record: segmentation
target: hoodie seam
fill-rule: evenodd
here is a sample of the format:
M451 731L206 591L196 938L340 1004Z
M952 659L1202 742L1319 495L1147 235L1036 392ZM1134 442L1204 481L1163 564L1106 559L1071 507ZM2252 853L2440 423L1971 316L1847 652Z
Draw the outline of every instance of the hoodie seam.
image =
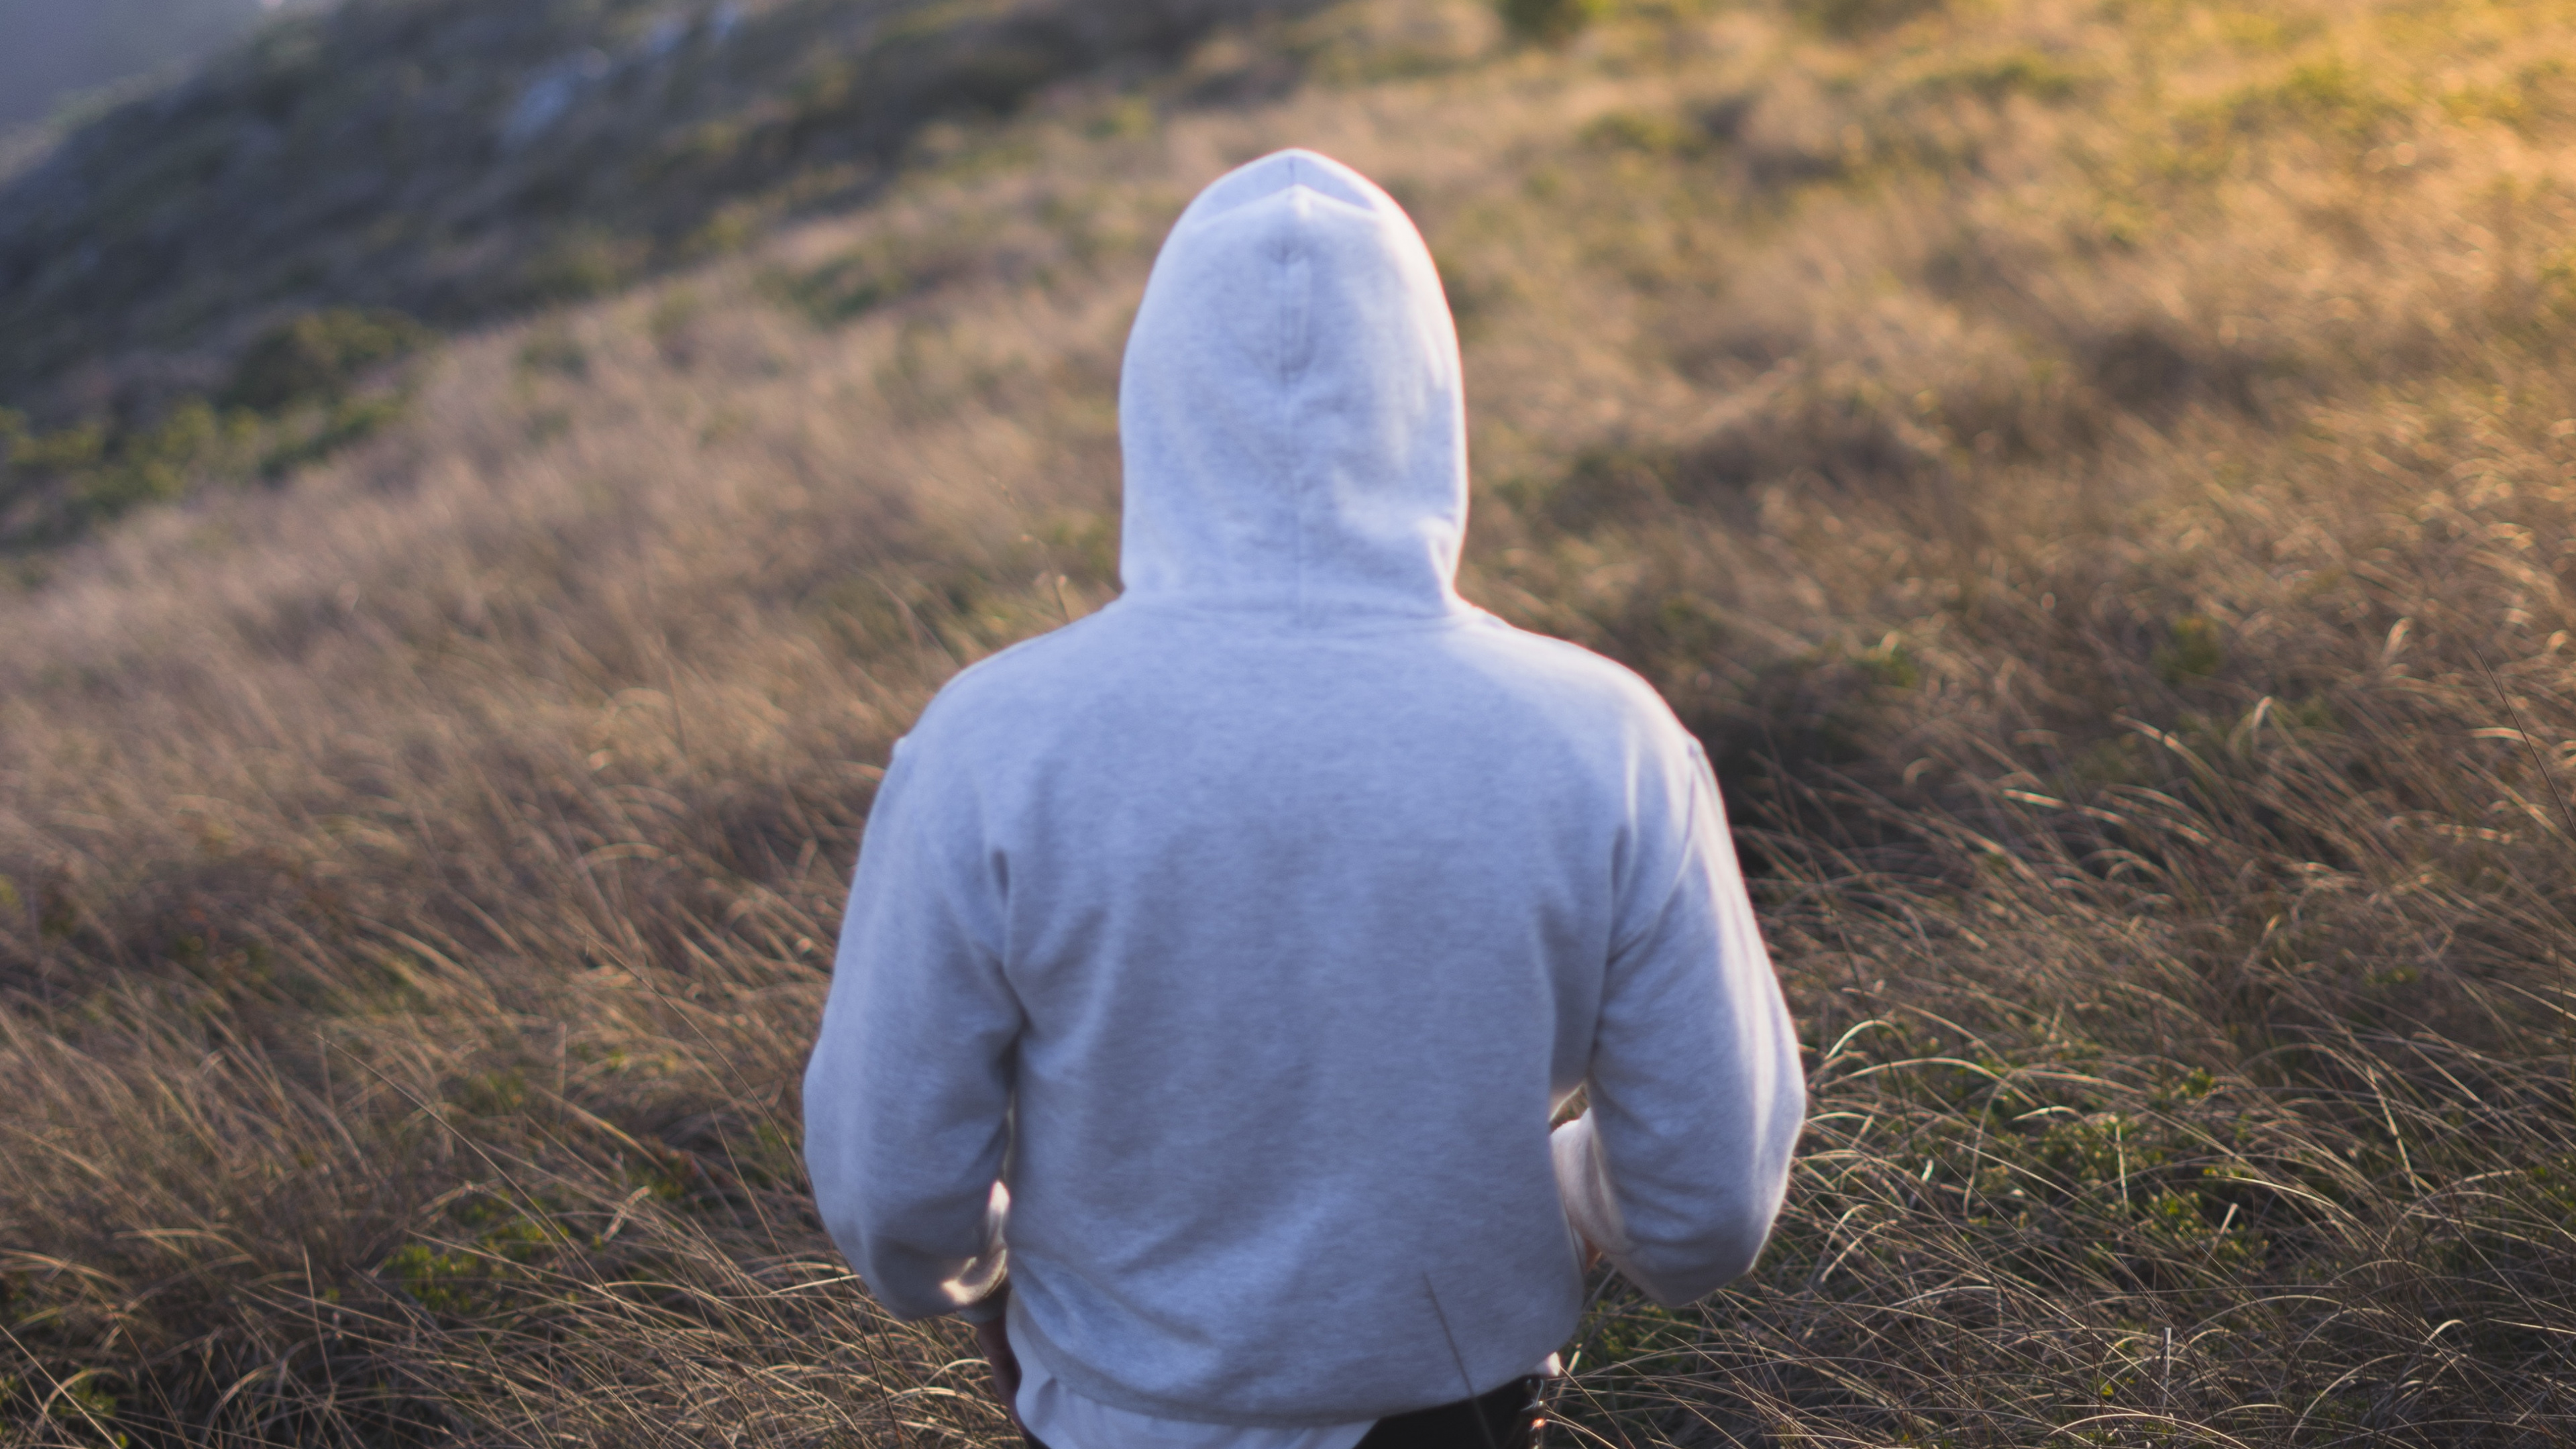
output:
M1311 260L1304 255L1307 219L1304 198L1296 193L1306 190L1298 159L1292 155L1289 162L1290 206L1283 267L1281 307L1282 352L1280 378L1285 437L1303 436L1305 419L1300 392L1306 370L1301 351L1307 344L1307 295L1311 281ZM1292 615L1301 625L1310 622L1309 514L1312 470L1303 449L1292 454L1289 462L1292 527Z

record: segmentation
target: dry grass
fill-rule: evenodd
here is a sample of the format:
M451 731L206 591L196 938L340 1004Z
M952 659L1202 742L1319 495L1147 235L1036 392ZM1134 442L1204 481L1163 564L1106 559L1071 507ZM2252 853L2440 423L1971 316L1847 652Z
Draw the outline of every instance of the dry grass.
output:
M11 1112L0 1199L9 1442L1002 1442L960 1334L882 1321L824 1244L801 1196L792 1093L869 787L888 742L957 665L1112 595L1116 348L1161 226L1220 165L1293 140L1380 175L1424 220L1468 333L1478 477L1470 597L1614 653L1654 678L1721 760L1812 1056L1816 1118L1780 1235L1757 1273L1701 1310L1666 1314L1609 1289L1584 1329L1567 1441L1684 1444L2554 1444L2576 1436L2576 1036L2567 1013L2576 494L2575 81L2561 5L2062 4L1626 10L1561 49L1514 49L1481 6L1386 0L1207 43L1174 73L1233 85L1293 40L1304 84L1148 123L1105 83L1059 85L1012 123L943 131L884 195L669 282L451 343L400 426L287 484L136 514L0 604L0 1070Z

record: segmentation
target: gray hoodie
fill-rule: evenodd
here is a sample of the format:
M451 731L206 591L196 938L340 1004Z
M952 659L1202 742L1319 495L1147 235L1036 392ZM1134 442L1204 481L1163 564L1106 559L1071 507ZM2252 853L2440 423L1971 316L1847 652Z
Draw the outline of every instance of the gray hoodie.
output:
M1524 1373L1575 1328L1583 1277L1569 1203L1628 1276L1666 1303L1699 1298L1750 1265L1777 1210L1804 1104L1797 1048L1744 892L1708 763L1646 683L1575 645L1518 631L1460 600L1453 586L1468 497L1458 347L1432 259L1400 207L1353 170L1291 150L1220 178L1181 217L1153 269L1122 372L1124 597L1089 618L978 663L943 689L896 751L871 815L805 1094L808 1163L824 1222L883 1304L904 1317L959 1310L989 1287L988 1199L1006 1181L1013 1330L1074 1390L1106 1404L1170 1418L1259 1426L1359 1421L1455 1399ZM1586 1086L1589 1128L1550 1145L1550 1114Z

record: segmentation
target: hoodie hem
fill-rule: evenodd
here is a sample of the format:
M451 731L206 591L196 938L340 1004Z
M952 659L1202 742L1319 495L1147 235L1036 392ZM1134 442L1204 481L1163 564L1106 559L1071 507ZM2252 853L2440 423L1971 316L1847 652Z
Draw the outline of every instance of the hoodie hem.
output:
M1064 1353L1035 1323L1024 1307L1011 1315L1010 1331L1016 1342L1023 1338L1034 1344L1049 1373L1079 1393L1104 1405L1154 1417L1240 1428L1320 1429L1365 1420L1372 1421L1450 1402L1457 1398L1453 1385L1445 1385L1424 1402L1409 1401L1375 1409L1318 1405L1314 1411L1295 1415L1218 1414L1131 1391L1106 1380ZM1534 1345L1514 1362L1539 1363L1570 1336L1576 1324L1569 1323L1545 1344ZM1528 1371L1523 1369L1472 1389L1469 1397L1484 1393Z

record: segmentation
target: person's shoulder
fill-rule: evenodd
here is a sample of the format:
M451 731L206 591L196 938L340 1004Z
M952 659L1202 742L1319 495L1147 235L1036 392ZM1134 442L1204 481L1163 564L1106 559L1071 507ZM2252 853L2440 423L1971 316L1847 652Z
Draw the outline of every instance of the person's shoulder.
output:
M1482 672L1501 686L1526 696L1583 728L1631 733L1678 747L1689 738L1660 692L1632 669L1572 641L1523 629L1488 614L1458 636L1459 653L1478 662Z
M1060 704L1066 689L1077 687L1093 668L1093 660L1115 629L1106 610L1019 642L966 666L942 685L916 721L910 737L959 741L970 739L999 724L1026 718L1026 710Z

